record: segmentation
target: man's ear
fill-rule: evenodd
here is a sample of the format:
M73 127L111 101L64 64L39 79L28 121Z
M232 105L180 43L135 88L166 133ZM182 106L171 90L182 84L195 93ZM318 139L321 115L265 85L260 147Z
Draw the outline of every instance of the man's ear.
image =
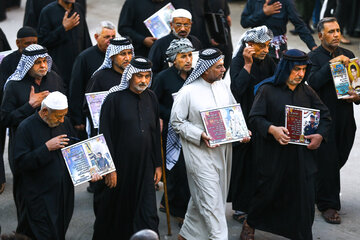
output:
M99 34L95 33L94 36L95 40L97 40L99 38Z
M322 32L319 32L318 35L319 40L322 41L323 37L323 36Z

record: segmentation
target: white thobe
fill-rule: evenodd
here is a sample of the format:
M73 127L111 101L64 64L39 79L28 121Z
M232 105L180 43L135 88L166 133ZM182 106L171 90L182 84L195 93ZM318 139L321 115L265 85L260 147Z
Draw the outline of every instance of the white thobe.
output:
M205 130L199 111L208 109L230 105L236 102L228 86L223 80L215 82L211 84L200 78L192 83L182 88L176 97L173 104L170 121L176 133L180 135L186 166L190 192L191 196L188 206L187 212L180 233L180 235L189 240L228 239L228 232L225 214L227 196L230 180L232 153L232 144L225 144L213 149L208 148L205 143L201 140L201 135Z

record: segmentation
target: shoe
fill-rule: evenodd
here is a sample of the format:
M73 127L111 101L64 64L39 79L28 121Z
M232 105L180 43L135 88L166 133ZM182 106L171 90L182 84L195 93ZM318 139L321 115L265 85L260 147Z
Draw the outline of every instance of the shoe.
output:
M252 228L248 225L246 219L243 224L242 231L240 236L240 240L252 240L256 239L254 237L255 229Z
M4 192L5 188L5 183L1 183L3 184L0 184L0 194L2 194Z
M92 193L94 193L94 190L92 186L90 184L87 188L87 192Z
M160 212L166 213L166 210L164 206L160 204L159 209Z
M238 214L235 213L232 215L233 219L242 224L243 224L246 219L247 215L246 213L242 213Z
M327 209L327 210L322 212L321 214L324 219L327 223L334 224L340 224L341 222L341 218L337 210L333 209Z
M342 44L351 44L351 41L343 36L341 36L340 41Z

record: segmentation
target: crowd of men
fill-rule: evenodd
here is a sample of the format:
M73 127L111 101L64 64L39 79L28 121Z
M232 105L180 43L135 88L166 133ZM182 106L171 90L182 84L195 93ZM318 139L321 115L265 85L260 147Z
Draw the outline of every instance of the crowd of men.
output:
M9 129L9 162L13 178L13 194L18 222L16 233L27 239L47 240L51 239L64 240L74 209L74 187L60 150L79 141L103 133L117 171L101 176L93 174L88 191L93 192L93 209L95 216L93 239L157 239L159 222L155 188L162 177L162 168L166 166L167 187L170 214L179 221L180 231L178 239L229 239L225 211L227 202L232 202L233 218L243 224L240 240L254 240L255 228L293 239L312 240L312 227L316 205L325 221L332 224L340 224L340 170L348 159L354 140L356 128L352 104L360 104L360 95L349 89L349 96L339 100L336 94L329 63L340 62L347 66L354 53L339 46L342 35L337 19L331 16L320 19L317 28L320 45L316 45L307 25L299 16L292 0L268 1L248 0L241 17L241 26L250 28L242 35L232 56L232 45L220 44L206 34L204 12L220 8L226 28L231 26L230 11L226 1L191 1L171 1L176 8L170 19L171 32L159 40L153 37L142 22L170 1L126 0L120 13L117 36L115 24L102 20L94 35L96 45L92 46L83 7L74 0L57 0L31 8L27 6L24 19L34 18L18 30L16 42L18 49L4 58L0 66L0 84L2 101L0 111L0 195L5 189L5 179L3 159L6 127ZM227 106L240 103L250 136L237 142L218 145L211 145L199 111ZM320 110L320 124L305 136L311 143L306 146L290 144L289 130L285 126L285 105L291 105ZM98 129L94 126L84 97L86 93L107 91L101 110ZM293 23L297 32L309 49L309 54L297 49L287 50L286 25L289 20ZM230 86L222 79L230 65ZM193 69L193 51L198 51L198 59ZM166 211L164 196L158 210Z

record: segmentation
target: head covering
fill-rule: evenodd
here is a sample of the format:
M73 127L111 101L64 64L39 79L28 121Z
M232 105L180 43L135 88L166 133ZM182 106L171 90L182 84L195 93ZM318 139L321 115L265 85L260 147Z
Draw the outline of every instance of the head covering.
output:
M255 84L254 90L254 94L257 94L256 93L260 86L261 86L266 83L270 83L276 86L286 84L286 83L293 68L297 65L308 65L306 72L306 73L302 82L306 81L307 76L310 71L310 69L311 63L307 54L297 49L292 49L285 52L276 69L274 76L271 77L264 80L256 85Z
M135 233L130 239L131 240L159 240L157 233L152 230L148 229L144 229Z
M111 38L110 43L107 49L104 61L100 67L93 73L93 75L97 72L103 69L108 68L112 68L112 61L111 57L120 53L121 51L129 49L132 50L133 56L135 55L134 52L134 48L130 39L126 37L118 37L113 39L112 40Z
M192 20L192 16L191 13L187 10L180 8L175 10L174 10L171 15L171 21L175 18L186 18Z
M17 33L17 39L19 39L27 37L37 37L37 33L35 29L31 27L27 26L23 26L25 27L20 28L18 32Z
M67 98L65 95L58 91L54 91L56 92L52 92L43 100L42 104L45 104L49 109L56 110L63 110L68 108L68 103Z
M194 69L190 75L185 82L183 86L190 84L200 77L203 73L218 61L224 57L219 49L215 48L211 48L200 51L198 61ZM171 169L176 163L178 161L181 150L181 144L179 135L176 133L169 121L166 148L166 163L167 169L171 170Z
M19 81L23 79L27 73L32 67L33 66L35 61L39 58L45 58L47 59L48 67L48 72L52 71L51 70L52 62L52 58L48 55L47 50L46 48L40 45L36 44L32 44L27 47L23 50L21 58L14 73L8 78L4 86L4 90L9 81Z
M185 85L187 85L191 83L197 79L208 69L218 61L224 57L219 49L215 48L210 48L202 50L201 50L199 54L199 58L196 64L194 69L190 75L186 80L184 84Z
M126 89L129 88L129 82L132 77L133 74L140 72L146 72L150 71L151 72L152 63L149 59L142 57L133 57L128 66L126 67L122 76L120 84L111 88L108 92L108 94L112 93L113 92L121 91ZM151 81L150 79L149 88L151 85ZM151 79L152 77L152 72L151 74Z
M241 36L236 48L236 49L233 54L233 57L235 57L240 50L242 51L245 47L245 43L249 42L260 43L264 43L270 40L272 40L273 36L273 34L271 30L269 29L264 25L262 26L256 27L252 29L248 30Z
M167 60L167 61L172 62L174 62L178 53L185 53L194 51L196 49L194 49L192 44L189 39L185 38L180 38L182 39L176 39L172 40L166 52Z

